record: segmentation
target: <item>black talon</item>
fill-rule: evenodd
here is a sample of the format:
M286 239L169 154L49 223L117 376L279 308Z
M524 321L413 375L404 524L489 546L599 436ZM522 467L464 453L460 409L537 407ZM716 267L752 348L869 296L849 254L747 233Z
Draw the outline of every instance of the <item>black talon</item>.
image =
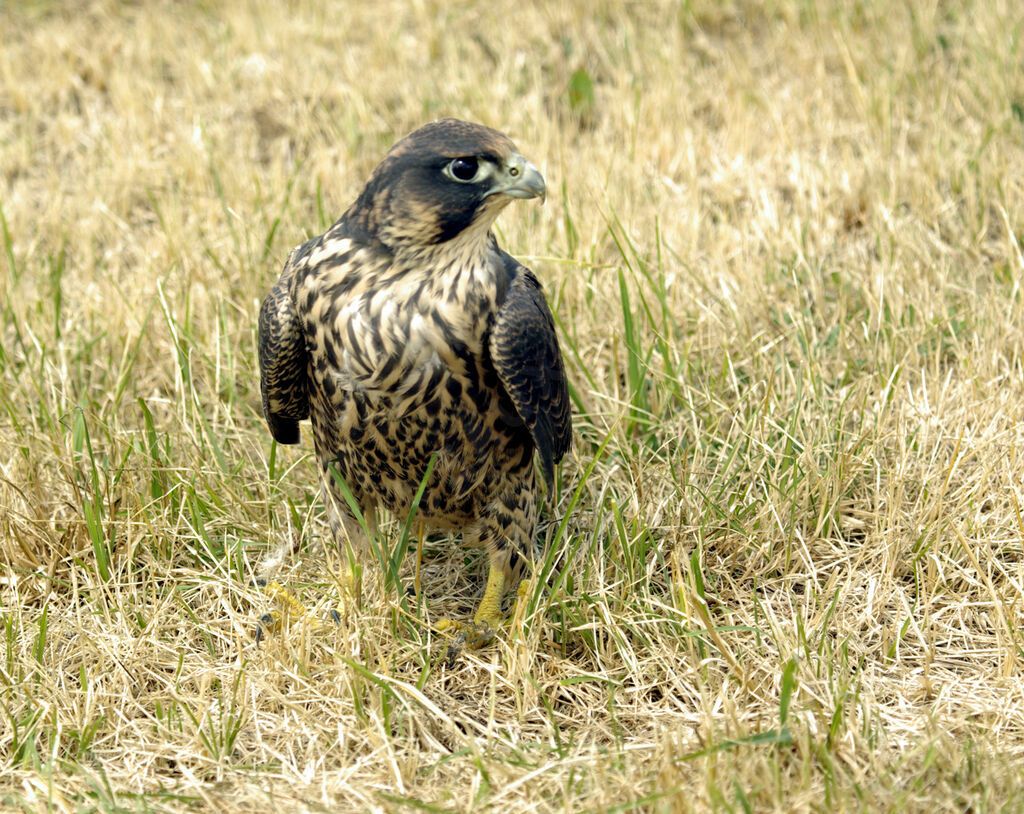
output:
M450 670L454 668L457 659L466 644L466 637L464 633L460 633L447 648L445 662L445 666Z
M276 620L272 613L264 613L259 619L256 626L256 630L254 636L255 643L257 647L262 640L265 630L266 630L273 626Z

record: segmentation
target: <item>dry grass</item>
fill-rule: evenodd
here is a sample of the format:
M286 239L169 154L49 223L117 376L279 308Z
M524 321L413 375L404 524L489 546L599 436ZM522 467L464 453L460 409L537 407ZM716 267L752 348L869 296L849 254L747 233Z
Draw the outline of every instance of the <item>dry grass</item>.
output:
M0 806L28 810L400 810L996 810L1024 808L1024 523L1022 235L1024 223L1024 11L1018 3L734 2L387 3L228 2L212 4L10 3L0 8L0 310ZM451 113L504 128L545 172L553 193L546 207L516 206L501 219L501 240L545 279L569 360L577 417L576 451L562 466L548 533L567 565L497 645L449 666L428 621L469 611L482 580L475 555L457 551L428 563L426 602L416 607L392 580L333 630L291 630L256 648L251 630L268 601L252 584L253 567L272 545L324 536L309 450L274 448L259 416L254 314L290 247L334 220L388 145L421 122ZM291 558L280 577L319 608L337 596L330 551Z

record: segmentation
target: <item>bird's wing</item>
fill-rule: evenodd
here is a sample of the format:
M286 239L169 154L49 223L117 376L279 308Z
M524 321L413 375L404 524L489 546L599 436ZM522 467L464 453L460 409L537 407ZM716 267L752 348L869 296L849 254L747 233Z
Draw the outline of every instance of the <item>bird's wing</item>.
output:
M510 397L519 415L529 429L540 456L544 476L550 487L553 480L553 467L569 449L571 442L571 411L567 380L551 313L538 280L529 269L516 264L516 268L503 303L499 307L490 338L490 353L500 380Z
M258 351L261 374L262 408L273 438L283 444L295 444L299 442L299 420L309 417L309 398L307 376L307 354L304 337L289 289L298 253L293 251L280 278L263 301L259 314L258 337Z

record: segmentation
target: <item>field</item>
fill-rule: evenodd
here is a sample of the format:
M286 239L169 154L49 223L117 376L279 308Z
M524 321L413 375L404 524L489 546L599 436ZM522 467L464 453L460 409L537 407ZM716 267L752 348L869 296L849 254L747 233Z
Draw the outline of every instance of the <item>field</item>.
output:
M1024 6L1011 2L747 0L507 2L108 2L0 4L0 809L32 811L875 811L1024 811ZM301 447L274 446L261 417L254 331L258 306L291 248L331 224L393 141L424 122L451 114L504 130L547 177L548 202L517 202L498 221L498 239L545 282L572 384L575 439L544 510L545 570L492 646L449 660L437 619L471 614L485 577L480 553L431 537L418 600L400 518L381 525L385 566L360 601L344 598L317 491L308 425ZM275 602L254 580L261 560L283 550L276 576L310 611L256 644L255 623Z

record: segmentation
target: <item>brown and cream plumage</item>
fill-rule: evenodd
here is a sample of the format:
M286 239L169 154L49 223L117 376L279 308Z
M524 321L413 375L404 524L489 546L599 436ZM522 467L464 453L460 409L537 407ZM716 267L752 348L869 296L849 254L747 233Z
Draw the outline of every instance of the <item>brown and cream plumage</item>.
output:
M287 445L299 442L298 421L311 417L321 488L332 532L340 543L350 540L357 555L366 551L364 537L336 481L343 479L368 521L380 505L404 519L433 456L435 460L417 516L429 528L460 531L466 543L486 545L490 568L487 587L474 620L477 632L486 634L500 622L500 601L525 560L532 560L537 518L537 494L533 456L536 450L546 481L571 444L571 417L567 382L550 311L535 275L499 248L490 226L511 199L544 196L544 179L503 134L481 125L448 119L426 125L402 139L388 153L353 204L326 233L295 248L260 311L259 347L264 413L274 439Z

